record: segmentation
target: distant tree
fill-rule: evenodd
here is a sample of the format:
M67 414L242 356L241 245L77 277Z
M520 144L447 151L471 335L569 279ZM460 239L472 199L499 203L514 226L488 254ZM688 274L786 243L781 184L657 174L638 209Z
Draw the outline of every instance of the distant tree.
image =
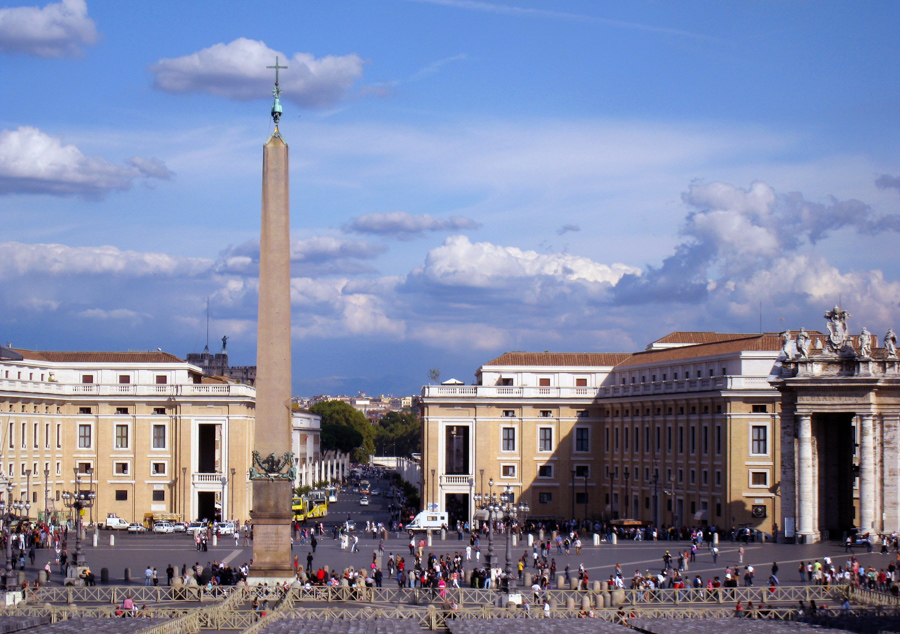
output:
M414 452L421 452L421 423L415 415L410 412L389 411L381 420L377 427L376 446L386 455L394 453L399 456L408 456Z
M441 375L441 371L438 367L433 367L428 370L427 375L432 384L436 384L439 380Z
M349 453L354 461L362 463L368 463L368 456L375 454L375 444L376 430L363 414L348 404L341 401L326 401L314 404L309 410L322 417L321 440L323 449L336 448ZM326 445L326 437L328 442L333 443L330 447Z

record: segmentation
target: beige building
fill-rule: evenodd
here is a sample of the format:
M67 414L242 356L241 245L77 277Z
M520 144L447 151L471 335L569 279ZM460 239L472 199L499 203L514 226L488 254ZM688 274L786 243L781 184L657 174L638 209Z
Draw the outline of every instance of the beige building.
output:
M632 518L664 525L751 525L771 533L781 512L778 494L780 437L779 394L768 382L781 353L782 341L778 335L760 335L677 332L655 342L639 353L507 353L479 368L475 385L430 385L423 388L421 407L423 418L423 499L462 520L473 517L475 493L489 492L489 480L494 479L494 492L507 487L530 505L532 518Z
M0 348L0 473L15 484L14 498L31 499L30 517L67 515L60 493L73 490L75 468L94 486L98 497L86 520L103 521L110 512L129 521L142 521L145 513L175 513L187 519L223 517L248 518L252 503L247 479L254 428L255 388L205 377L200 369L164 352L45 352Z

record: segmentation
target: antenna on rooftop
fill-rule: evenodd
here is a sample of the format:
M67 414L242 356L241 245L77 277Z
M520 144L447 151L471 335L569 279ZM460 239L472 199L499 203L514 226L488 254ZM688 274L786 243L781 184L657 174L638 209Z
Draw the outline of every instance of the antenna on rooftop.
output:
M209 297L207 297L206 325L206 344L204 350L205 354L209 352L209 326L210 318L209 301Z

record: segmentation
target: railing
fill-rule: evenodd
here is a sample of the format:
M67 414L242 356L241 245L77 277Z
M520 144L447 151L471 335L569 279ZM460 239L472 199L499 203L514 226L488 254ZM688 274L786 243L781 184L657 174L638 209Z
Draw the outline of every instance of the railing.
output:
M234 586L214 586L208 590L205 586L185 585L183 586L98 586L70 587L46 586L28 590L26 596L26 604L64 603L85 604L93 603L118 604L129 595L136 604L170 602L186 602L219 601L230 599L234 594L236 598L242 597L251 590L246 588L242 589Z
M856 603L863 605L876 606L900 606L900 597L884 592L856 587L850 586L845 586L844 588L850 601Z
M55 382L39 382L4 379L0 381L0 390L22 392L37 392L49 394L115 396L127 395L142 396L202 396L206 395L225 396L254 396L256 391L253 387L241 384L63 384Z
M214 483L221 486L224 475L223 473L192 473L192 484L205 484Z
M596 398L599 392L599 388L571 387L479 386L457 386L427 385L422 387L422 396L427 398L450 397L505 398L530 398L543 399L574 398L589 400Z
M441 475L441 485L470 485L472 482L473 475Z

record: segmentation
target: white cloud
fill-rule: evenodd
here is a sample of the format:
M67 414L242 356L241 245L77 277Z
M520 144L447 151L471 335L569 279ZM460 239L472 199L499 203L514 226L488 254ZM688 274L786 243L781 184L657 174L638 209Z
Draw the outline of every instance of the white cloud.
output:
M101 197L113 190L127 190L136 178L170 178L172 174L159 159L131 158L128 167L118 166L100 157L84 155L75 145L65 145L59 137L51 136L34 127L22 126L14 130L0 130L0 194L47 194L59 196L77 195L89 198Z
M89 309L76 313L76 316L88 319L99 320L118 320L134 322L136 323L142 321L143 316L136 312L131 310L119 308L110 310L96 309Z
M361 241L344 239L325 235L300 239L291 238L291 259L297 274L304 275L342 275L370 273L375 270L363 261L375 259L387 249L382 245ZM217 269L220 273L258 274L260 246L259 241L254 239L236 246L230 246L220 254Z
M23 53L48 58L73 56L82 53L84 46L94 44L98 38L94 21L87 16L87 6L85 0L63 0L59 3L49 4L42 8L34 7L19 7L0 9L0 51L7 53Z
M206 273L212 268L212 262L206 259L178 257L160 253L143 253L132 251L124 251L112 246L88 247L74 247L58 244L26 244L14 242L2 242L0 246L0 276L5 279L16 276L59 276L64 277L112 275L136 278L154 275L177 276L194 276Z
M419 214L415 215L402 211L383 213L371 213L353 219L346 230L358 233L393 236L401 240L408 240L425 235L426 232L449 231L454 231L479 228L482 224L463 216L452 216L447 219L440 219L427 214Z
M501 289L518 280L536 284L542 278L550 278L559 282L585 282L613 285L625 274L640 275L640 269L620 264L607 265L595 262L587 258L564 253L541 254L536 252L501 246L485 242L471 243L465 235L450 236L442 245L429 251L424 266L415 269L411 276L442 286Z
M291 59L283 53L270 49L262 41L239 38L227 44L220 43L185 56L161 60L151 67L155 87L166 92L177 93L203 92L236 100L247 100L263 98L269 95L273 85L273 71L265 67L274 65L276 56L287 69L280 72L280 85L283 97L303 107L320 108L331 106L344 99L356 80L362 76L364 61L357 55L315 57L307 53L295 53Z

